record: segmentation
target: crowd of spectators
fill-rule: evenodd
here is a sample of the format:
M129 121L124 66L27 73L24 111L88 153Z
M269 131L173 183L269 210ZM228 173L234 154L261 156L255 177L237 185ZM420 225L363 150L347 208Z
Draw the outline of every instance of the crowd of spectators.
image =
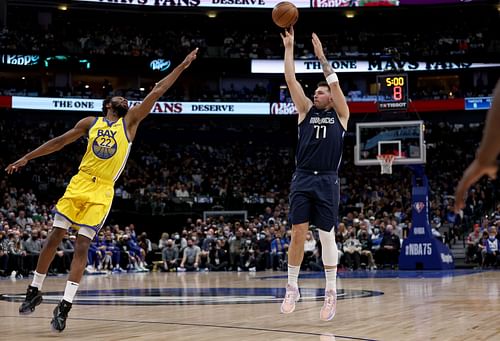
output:
M221 217L202 220L195 216L182 225L165 230L157 244L148 226L136 227L132 224L109 224L99 233L89 252L88 272L103 271L148 271L156 264L165 271L216 270L256 271L267 269L285 269L290 233L288 221L288 187L293 168L293 146L283 143L283 139L291 139L284 126L270 126L268 136L247 124L241 124L226 130L226 134L233 133L249 141L221 142L221 131L209 124L192 124L191 129L184 125L181 130L192 138L183 140L156 142L153 130L145 136L140 136L124 172L116 187L114 211L131 210L147 215L165 215L174 210L199 211L210 209L246 209L249 214L248 219L230 220ZM381 175L379 167L356 167L353 163L353 138L350 134L346 139L345 154L340 172L341 186L341 223L337 231L341 266L350 269L396 266L401 241L411 228L411 170L400 166L391 176ZM464 167L472 158L482 131L482 124L430 123L426 124L427 158L426 170L430 185L429 209L433 235L449 244L455 243L466 235L475 223L480 224L467 239L468 259L484 266L498 264L498 242L494 242L495 226L500 224L500 209L492 206L499 194L493 183L483 180L473 187L462 215L453 213L453 191ZM86 141L82 139L58 153L29 163L19 175L8 177L4 172L0 177L0 268L2 274L16 277L28 275L34 268L39 252L52 226L55 200L63 191L75 169L84 150ZM0 138L4 156L0 161L1 168L24 152L70 128L71 123L66 121L22 120L0 120ZM74 232L70 232L59 248L50 272L64 273L68 271L73 250ZM307 238L303 268L316 270L321 268L321 245L313 231ZM268 138L267 144L258 140ZM292 125L289 134L296 128Z
M62 55L83 57L103 56L125 60L129 57L161 58L178 60L195 47L200 47L199 58L219 60L234 59L283 59L283 49L279 31L271 21L261 21L262 15L251 12L241 16L237 13L221 13L220 18L210 19L201 13L193 12L192 16L167 13L163 16L150 14L144 15L121 13L112 16L98 12L69 11L65 13L39 12L35 9L11 10L10 17L16 18L0 29L0 49L2 53L23 54L39 54L44 57ZM295 59L314 59L309 32L303 27L312 27L321 36L327 59L370 59L404 61L482 61L500 53L500 37L497 30L492 30L496 25L497 16L491 14L489 10L470 7L469 14L457 8L448 14L444 9L429 10L426 26L405 12L385 12L385 20L380 20L379 15L366 13L362 25L357 19L347 20L338 12L310 14L301 15L296 34ZM127 85L114 83L115 90L108 80L101 84L90 84L86 81L68 79L66 85L60 76L47 82L47 75L33 79L0 78L0 95L94 98L101 98L112 92L130 99L142 99L152 83L137 85L135 73ZM173 88L163 100L273 102L282 102L279 87L283 80L273 82L263 77L257 85L234 87L224 82L229 78L241 78L243 83L258 79L259 75L228 75L224 71L215 79L203 79L203 74L199 74L196 82L189 85L189 95ZM415 84L409 97L413 100L460 98L487 95L491 93L491 85L479 83L465 76L453 85L435 84L431 86ZM349 100L375 100L372 91L357 88L346 80L343 89ZM315 27L315 23L327 19L335 18L336 26L325 31ZM204 86L211 81L212 86ZM133 21L136 25L127 25ZM432 20L436 16L440 20Z
M23 51L27 53L56 53L83 55L110 55L160 57L180 55L195 47L200 47L202 53L205 57L222 58L277 59L283 57L277 34L270 34L266 31L261 35L232 32L219 41L213 42L218 45L207 46L206 39L201 36L200 32L179 34L173 31L162 32L162 37L134 34L130 36L121 29L116 35L113 28L83 32L78 37L55 37L53 33L46 33L37 38L30 34L4 28L0 33L0 45L7 51ZM452 34L425 38L418 35L412 37L401 34L391 34L383 37L392 47L380 47L380 37L365 31L354 36L339 34L326 36L326 54L327 58L370 57L438 57L449 55L477 56L496 49L496 41L489 47L481 32L456 37ZM299 59L313 59L314 55L311 48L302 42L297 44L295 57Z
M92 25L82 22L85 15L80 17L75 16L62 20L54 19L50 25L20 22L13 22L7 27L0 31L0 47L7 52L26 53L123 56L168 57L183 55L194 47L199 47L201 56L215 58L229 58L274 59L283 57L279 31L270 21L262 24L258 29L253 25L242 25L242 22L258 20L258 16L251 16L247 18L224 20L217 19L210 21L204 18L187 23L173 16L166 22L154 22L155 18L133 17L135 21L144 24L130 25L122 24L130 19L116 20L98 20ZM321 34L327 58L368 57L391 57L414 58L441 57L445 56L480 57L497 52L499 48L498 32L491 30L490 16L484 16L482 22L475 21L465 25L459 21L430 23L424 27L398 26L398 30L394 30L394 26L379 22L375 27L368 23L378 20L375 15L363 25L347 21L334 31ZM306 59L314 58L314 53L309 43L311 33L299 28L296 38L295 57ZM395 20L392 16L387 20Z

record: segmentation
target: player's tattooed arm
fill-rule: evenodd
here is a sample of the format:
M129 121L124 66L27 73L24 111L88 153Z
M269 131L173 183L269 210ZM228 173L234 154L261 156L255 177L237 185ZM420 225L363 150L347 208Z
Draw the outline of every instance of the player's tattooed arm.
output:
M321 64L325 78L334 73L333 67L330 64L324 55L323 55L319 57L318 58Z

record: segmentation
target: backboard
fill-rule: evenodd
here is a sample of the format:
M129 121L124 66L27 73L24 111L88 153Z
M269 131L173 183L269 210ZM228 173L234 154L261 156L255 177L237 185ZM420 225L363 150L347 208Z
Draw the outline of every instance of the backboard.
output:
M424 134L425 127L423 121L392 121L390 122L375 122L357 123L356 128L355 164L360 166L379 165L376 155L385 154L390 154L395 155L394 165L417 164L424 164L426 160Z

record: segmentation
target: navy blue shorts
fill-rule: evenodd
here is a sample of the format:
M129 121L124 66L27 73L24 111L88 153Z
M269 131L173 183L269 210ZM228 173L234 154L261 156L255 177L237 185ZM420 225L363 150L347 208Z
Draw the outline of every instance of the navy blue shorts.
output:
M332 227L337 227L340 195L340 186L338 176L336 172L327 172L303 170L297 169L292 178L290 198L290 220L292 224L299 224L308 222L320 229L326 231L331 231Z

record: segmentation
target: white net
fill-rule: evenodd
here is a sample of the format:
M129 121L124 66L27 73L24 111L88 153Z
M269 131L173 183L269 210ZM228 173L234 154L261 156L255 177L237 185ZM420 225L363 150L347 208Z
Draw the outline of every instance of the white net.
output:
M381 166L381 174L392 174L392 165L395 158L395 155L389 154L383 154L381 155L377 155L377 159L379 162Z

